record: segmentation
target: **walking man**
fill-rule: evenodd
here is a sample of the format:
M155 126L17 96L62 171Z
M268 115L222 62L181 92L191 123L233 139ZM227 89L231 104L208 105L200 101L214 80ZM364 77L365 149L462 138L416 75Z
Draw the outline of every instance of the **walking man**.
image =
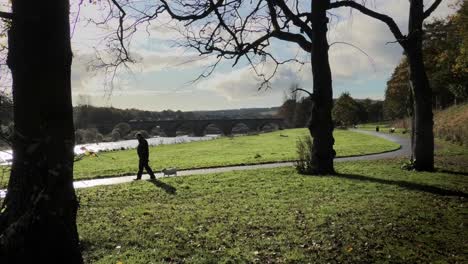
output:
M137 174L137 178L134 180L140 180L142 176L143 171L143 167L147 172L149 174L151 179L155 179L155 176L151 168L148 163L149 161L149 153L148 144L147 140L143 137L141 133L137 133L136 135L139 142L137 149L138 157L139 155L139 169Z

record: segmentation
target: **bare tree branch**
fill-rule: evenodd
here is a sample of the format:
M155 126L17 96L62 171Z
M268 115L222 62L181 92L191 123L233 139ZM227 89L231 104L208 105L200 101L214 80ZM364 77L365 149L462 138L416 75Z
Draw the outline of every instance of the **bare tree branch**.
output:
M383 22L388 26L390 30L393 34L398 42L402 45L405 45L406 36L403 35L394 20L390 17L384 14L379 13L368 8L363 5L351 0L342 0L344 1L339 1L331 3L329 9L332 9L342 7L350 7L359 11L367 15Z
M165 0L160 0L165 8L165 12L166 10L170 15L173 18L181 21L196 20L202 19L210 15L213 11L215 9L219 7L223 4L224 0L218 0L216 4L215 5L212 1L208 1L210 2L208 6L201 14L179 15L175 13L174 13L168 4Z
M12 13L0 11L0 18L5 19L10 19L10 20L14 18L14 14Z
M424 12L423 19L425 19L431 15L433 11L435 11L442 1L443 0L435 0L433 4L425 11Z
M372 66L375 72L376 71L375 64L375 63L371 56L363 50L357 46L353 44L346 42L341 42L337 41L339 42L334 42L329 45L329 47L330 47L336 44L341 44L350 46L356 49L360 52L364 54L368 59Z
M311 98L312 99L314 98L314 94L306 90L301 88L296 88L298 89L294 89L292 92L302 91L303 92L307 93Z
M201 27L187 28L185 32L181 32L186 38L186 47L194 48L202 55L214 53L219 57L227 59L234 59L233 66L237 64L242 56L246 59L255 73L264 80L261 86L268 86L268 82L273 76L264 74L258 71L256 64L251 58L251 54L269 59L275 63L273 74L277 71L279 65L293 61L300 62L296 59L284 61L279 61L264 48L270 45L270 39L274 38L295 43L305 51L309 53L313 44L303 34L295 33L299 31L311 33L311 27L299 18L309 19L309 13L296 10L300 15L295 18L296 14L291 11L284 1L280 2L269 0L260 0L254 3L235 0L227 1L220 1L208 0L204 3L200 1L185 1L175 0L170 2L162 0L164 8L173 19L181 21L187 21L186 26L192 26L198 22L203 23ZM299 30L291 31L290 27L297 27L302 26ZM240 8L244 4L250 7L245 9ZM212 72L214 67L210 66L208 73ZM198 79L206 77L205 72ZM181 9L175 9L178 4ZM259 24L263 27L258 29ZM289 13L289 18L285 13Z
M124 25L123 25L126 14L125 10L123 9L119 3L115 0L111 0L114 5L118 8L120 12L119 19L119 24L117 34L118 39L120 43L121 51L124 54L123 61L127 61L132 62L132 61L127 50L126 46L123 41L124 41Z
M304 36L300 35L302 34L296 34L287 32L283 32L281 31L279 32L275 32L275 34L273 36L281 40L283 40L297 43L303 50L309 53L311 51L312 47L312 42L307 41Z
M310 39L312 39L312 35L313 35L311 27L307 25L307 23L301 20L297 15L292 12L284 1L285 0L278 0L274 1L274 3L279 6L284 13L288 19L292 20L294 25L298 27L307 34Z

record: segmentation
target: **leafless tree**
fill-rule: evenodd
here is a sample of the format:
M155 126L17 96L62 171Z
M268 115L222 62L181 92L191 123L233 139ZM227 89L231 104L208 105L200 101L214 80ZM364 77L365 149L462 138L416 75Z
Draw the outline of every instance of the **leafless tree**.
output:
M196 50L202 56L215 56L216 62L209 67L200 75L198 79L207 77L212 73L223 59L232 60L233 66L242 61L249 63L254 72L262 79L258 89L267 88L281 65L288 63L304 63L296 57L286 58L281 58L281 54L277 54L272 47L274 41L284 41L296 44L301 49L312 57L313 91L301 89L309 94L314 103L309 124L309 129L314 141L312 168L310 173L334 173L333 160L335 153L333 149L334 140L332 135L333 125L331 117L332 101L332 83L328 55L327 26L329 22L327 11L330 6L330 0L305 2L296 0L261 0L257 1L237 0L175 0L171 1L161 0L149 5L142 5L128 1L112 0L114 14L118 14L119 25L115 35L120 45L129 45L126 41L138 25L150 22L161 14L166 13L173 19L181 22L184 26L181 30L183 37L183 46ZM272 65L273 69L269 72L264 72L259 69L264 65ZM132 17L129 27L124 25L125 17ZM118 54L132 55L118 50Z
M434 12L443 0L436 0L424 11L424 0L410 0L408 31L408 35L403 35L396 23L390 16L375 11L369 8L365 5L366 1L359 1L344 0L331 3L330 8L350 7L368 16L378 20L386 24L396 39L395 42L400 44L404 51L408 60L410 72L410 84L414 102L413 121L412 156L414 160L414 169L424 171L434 171L434 144L433 123L432 100L432 91L430 87L424 64L422 48L423 32L423 22L427 18Z

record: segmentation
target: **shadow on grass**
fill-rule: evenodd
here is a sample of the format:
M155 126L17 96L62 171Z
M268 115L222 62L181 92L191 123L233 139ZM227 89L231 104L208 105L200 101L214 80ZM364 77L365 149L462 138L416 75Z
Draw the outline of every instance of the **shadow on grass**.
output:
M437 173L438 172L449 174L455 175L468 176L468 173L466 172L462 172L450 170L444 169L437 169Z
M369 177L360 175L348 174L338 174L333 176L335 177L344 178L354 180L365 181L398 186L409 190L413 190L425 192L437 195L446 196L457 196L467 198L468 194L461 191L456 191L444 189L438 187L427 185L409 182L405 181L391 180L376 178Z
M148 181L152 183L157 187L158 187L162 189L166 192L170 194L175 195L176 193L176 188L168 184L163 182L156 179L152 179Z

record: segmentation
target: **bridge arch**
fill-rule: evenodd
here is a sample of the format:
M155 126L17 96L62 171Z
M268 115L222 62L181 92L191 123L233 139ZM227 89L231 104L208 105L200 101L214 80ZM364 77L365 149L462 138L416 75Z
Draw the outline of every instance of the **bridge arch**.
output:
M131 121L129 123L133 130L145 130L150 131L154 128L159 126L161 132L162 130L166 136L171 137L177 136L177 131L184 127L186 132L190 132L196 136L203 136L207 127L212 125L218 128L225 135L229 135L233 133L233 129L240 124L245 125L249 130L254 132L260 130L267 124L275 124L279 129L283 129L283 119L275 118L255 119L212 119L190 120L166 120L144 121Z
M273 130L281 130L283 129L282 124L279 123L274 121L266 121L261 123L260 123L258 127L258 130L261 131L265 130L265 127L270 126L268 127L273 127L272 131Z
M231 134L235 134L235 132L242 134L242 133L255 132L258 130L257 127L257 125L251 122L247 122L239 121L237 122L233 122L232 125L231 130Z
M204 136L208 127L213 127L211 128L218 130L222 135L223 133L223 127L218 123L209 121L205 122L201 121L203 122L194 122L192 126L193 126L193 134L200 137Z

